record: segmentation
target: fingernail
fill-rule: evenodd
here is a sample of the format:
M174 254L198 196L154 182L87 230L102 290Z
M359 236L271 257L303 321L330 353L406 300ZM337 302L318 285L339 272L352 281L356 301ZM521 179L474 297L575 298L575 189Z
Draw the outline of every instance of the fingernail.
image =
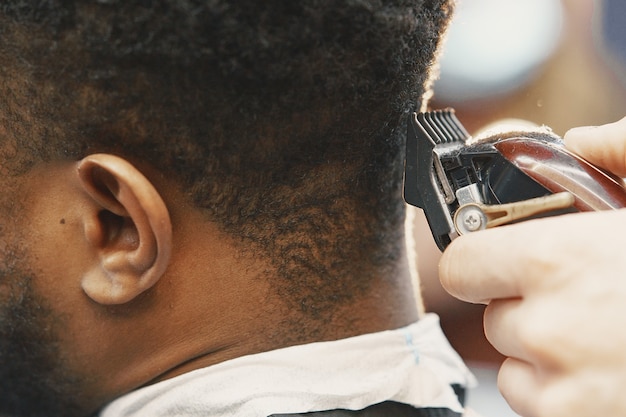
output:
M580 127L573 128L567 131L563 137L564 142L566 146L572 150L577 151L577 145L582 142L586 142L592 136L594 131L599 127L597 126L586 126Z
M569 130L565 133L564 137L573 135L576 136L583 134L587 134L594 130L595 130L599 127L597 126L584 126L580 127L576 127Z

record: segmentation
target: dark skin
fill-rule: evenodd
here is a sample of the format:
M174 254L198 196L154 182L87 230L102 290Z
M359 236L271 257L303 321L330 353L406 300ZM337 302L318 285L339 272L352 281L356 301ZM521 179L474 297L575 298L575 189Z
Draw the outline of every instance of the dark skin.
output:
M80 396L75 400L80 413L88 415L125 392L151 383L247 354L283 347L287 342L272 336L290 312L270 288L267 277L271 267L263 258L244 255L238 243L223 233L186 199L179 185L159 175L158 170L144 166L140 168L119 157L108 154L94 154L78 162L58 161L38 164L26 174L1 180L5 186L20 190L23 202L18 229L7 221L6 244L16 241L26 253L21 277L32 276L31 287L33 293L63 325L49 328L48 335L57 341L56 357L67 371L63 379L80 381ZM417 319L418 314L409 277L407 258L401 256L397 273L391 281L382 271L366 294L337 309L321 340L329 340L404 326ZM351 322L350 328L333 324ZM20 281L19 274L9 280Z

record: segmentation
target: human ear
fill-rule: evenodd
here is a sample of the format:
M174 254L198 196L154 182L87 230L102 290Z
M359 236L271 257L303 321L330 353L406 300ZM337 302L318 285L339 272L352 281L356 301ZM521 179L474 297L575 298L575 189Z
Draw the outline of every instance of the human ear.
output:
M78 176L80 184L87 195L92 209L85 211L84 221L85 237L96 255L94 266L83 275L81 283L83 291L94 301L107 305L127 303L153 286L165 272L170 260L172 235L170 215L162 198L152 183L134 166L124 159L110 154L91 154L78 163Z

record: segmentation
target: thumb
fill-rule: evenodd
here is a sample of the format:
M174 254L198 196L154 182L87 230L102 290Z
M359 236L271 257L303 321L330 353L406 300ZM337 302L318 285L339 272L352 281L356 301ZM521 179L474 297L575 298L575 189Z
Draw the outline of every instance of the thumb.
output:
M626 117L619 121L614 123L593 127L584 127L571 129L565 134L564 139L566 147L588 161L612 173L621 177L626 177Z

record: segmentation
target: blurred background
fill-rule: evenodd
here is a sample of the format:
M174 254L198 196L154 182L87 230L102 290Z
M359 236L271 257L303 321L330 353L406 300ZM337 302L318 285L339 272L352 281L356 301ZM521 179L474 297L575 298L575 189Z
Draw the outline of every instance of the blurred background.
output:
M470 133L504 118L516 118L551 127L561 137L571 127L609 123L626 116L626 0L460 0L456 16L452 24L441 62L441 77L436 83L431 109L453 107L458 117ZM420 210L416 227L416 241L418 245L419 270L425 296L426 309L440 314L443 329L456 349L474 370L482 386L469 394L470 405L486 417L500 417L517 416L506 405L495 389L497 370L503 359L484 339L482 327L483 307L459 302L446 294L439 284L437 269L440 253L432 240L427 224Z

